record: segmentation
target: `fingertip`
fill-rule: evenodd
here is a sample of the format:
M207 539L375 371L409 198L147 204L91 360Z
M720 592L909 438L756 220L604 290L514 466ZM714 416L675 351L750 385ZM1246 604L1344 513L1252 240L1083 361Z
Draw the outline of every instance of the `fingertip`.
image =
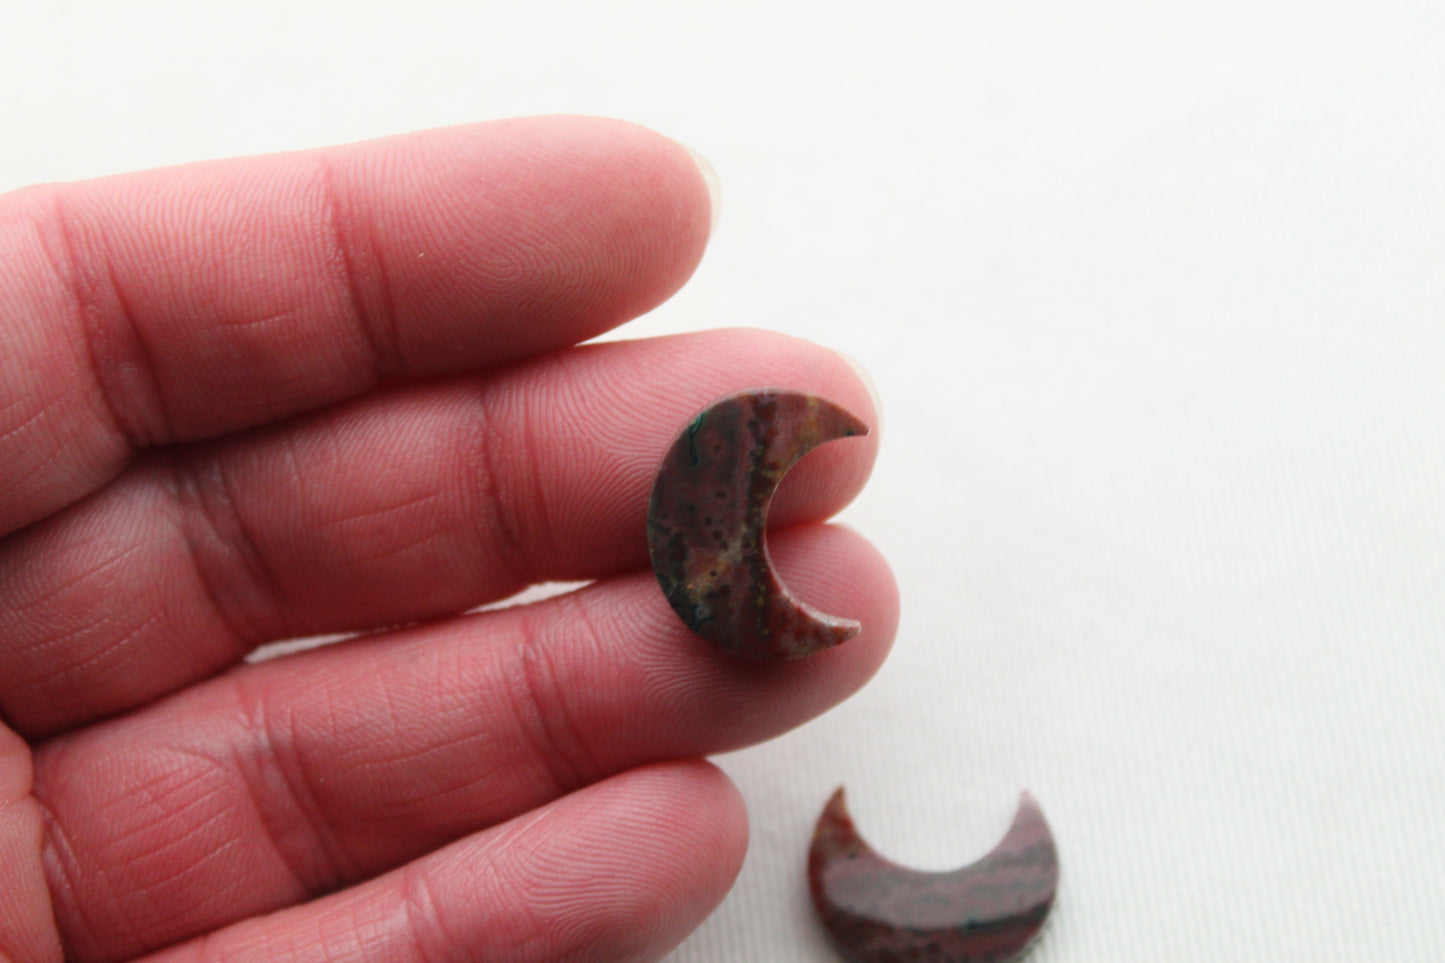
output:
M553 811L568 823L561 833L586 833L591 844L543 853L531 851L526 876L552 880L551 892L538 891L538 907L554 920L554 939L560 958L572 958L566 952L607 946L615 959L657 960L686 938L722 901L740 872L747 845L748 832L745 805L736 787L717 767L698 758L647 765L615 776L554 804ZM555 869L545 864L551 856L563 861Z
M711 203L707 185L689 149L651 128L618 118L566 114L510 118L416 134L450 156L435 190L424 191L423 203L437 202L431 219L453 248L475 252L455 282L439 275L422 277L412 294L418 301L450 287L454 303L476 302L478 290L492 292L491 318L481 318L489 328L497 317L532 322L507 329L518 345L501 357L506 360L597 336L660 305L685 284L701 261L710 231ZM418 143L398 142L398 153L404 160L418 152ZM507 249L497 249L491 238L503 233ZM507 297L512 286L520 285L516 299Z
M713 906L724 897L740 872L749 842L749 825L745 801L739 789L721 769L705 759L695 758L665 762L643 767L629 774L635 781L633 788L640 800L662 798L668 802L655 813L655 821L639 824L639 836L659 831L682 834L684 842L696 852L711 854L706 866L689 866L685 871L699 873L702 890L713 895Z
M568 185L554 196L567 198L583 216L595 219L620 210L626 217L611 215L604 230L592 230L589 239L599 243L577 260L607 265L595 275L606 284L592 312L595 334L645 313L667 300L691 278L702 258L718 212L719 186L715 169L693 149L649 127L620 119L583 115L554 115L492 122L483 127L509 126L516 137L516 150L544 168L555 165L558 181Z
M708 192L709 206L709 237L716 233L717 226L721 212L721 181L716 169L704 155L687 144L681 144L689 153L696 165Z

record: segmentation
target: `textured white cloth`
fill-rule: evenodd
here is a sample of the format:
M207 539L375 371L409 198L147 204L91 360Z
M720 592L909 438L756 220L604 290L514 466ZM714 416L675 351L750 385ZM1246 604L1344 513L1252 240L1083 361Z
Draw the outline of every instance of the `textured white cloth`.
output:
M972 860L1004 830L1021 787L1037 794L1059 838L1065 883L1035 961L1416 960L1445 958L1445 724L1445 16L1439 3L1231 0L1210 4L1019 2L855 3L771 2L272 3L10 4L0 34L0 188L231 154L317 145L494 116L559 111L627 116L682 139L712 158L725 186L720 230L694 282L671 303L625 331L630 336L745 323L779 329L845 349L872 370L886 407L883 453L870 488L843 518L882 547L901 579L905 608L898 649L875 683L844 707L776 743L722 759L751 804L753 847L736 891L670 963L834 960L810 914L802 872L811 823L835 784L846 783L861 830L888 856L935 869Z

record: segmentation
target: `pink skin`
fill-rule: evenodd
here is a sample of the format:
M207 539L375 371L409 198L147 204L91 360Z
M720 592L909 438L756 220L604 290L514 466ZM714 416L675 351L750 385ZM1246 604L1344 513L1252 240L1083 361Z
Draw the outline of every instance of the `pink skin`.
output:
M882 661L896 628L897 593L883 560L853 533L816 524L851 500L868 476L877 442L822 447L792 471L774 506L774 559L790 588L816 606L864 622L860 637L805 663L754 665L733 660L685 632L646 571L645 511L652 473L680 424L714 397L764 383L824 395L877 425L868 393L849 366L824 348L746 329L572 348L665 300L692 272L706 242L709 203L701 175L678 145L631 124L583 118L541 118L462 127L307 153L227 161L0 196L0 717L0 963L127 960L438 960L657 960L708 914L732 882L747 840L741 801L723 776L696 757L765 740L806 721L861 687ZM240 664L256 645L297 634L371 629L418 623L268 664ZM521 609L462 617L457 613L545 579L596 579L583 593Z

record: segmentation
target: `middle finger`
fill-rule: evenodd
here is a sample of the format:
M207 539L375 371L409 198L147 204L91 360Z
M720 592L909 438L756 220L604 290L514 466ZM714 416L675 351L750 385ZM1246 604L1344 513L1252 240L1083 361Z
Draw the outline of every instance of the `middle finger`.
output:
M384 391L350 405L233 439L156 455L86 501L0 544L0 712L20 733L37 738L143 704L224 669L261 643L294 636L366 629L452 614L511 594L532 581L590 579L645 565L644 510L653 471L671 439L692 414L719 394L765 383L828 396L871 422L876 417L864 386L839 356L811 344L763 332L736 330L572 349L492 373ZM779 496L773 519L780 524L827 517L858 492L872 464L876 436L824 446L804 461Z

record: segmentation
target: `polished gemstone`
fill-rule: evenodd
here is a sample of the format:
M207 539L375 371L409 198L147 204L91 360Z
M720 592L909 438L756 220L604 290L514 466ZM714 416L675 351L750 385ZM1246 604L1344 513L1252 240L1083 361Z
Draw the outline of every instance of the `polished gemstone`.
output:
M826 441L868 433L865 423L831 402L809 394L778 389L757 389L725 397L696 416L680 434L660 464L652 491L648 517L649 552L658 580L671 606L694 633L736 655L759 659L796 659L839 644L861 630L858 622L824 614L791 595L772 570L766 543L767 511L781 478L805 453Z
M828 803L817 824L809 855L809 882L815 906L838 948L854 963L1001 963L1017 958L1033 942L1053 906L1059 874L1056 846L1039 806L1028 793L1022 794L1011 828L997 846L978 862L946 873L910 870L878 856L857 833L840 788Z

